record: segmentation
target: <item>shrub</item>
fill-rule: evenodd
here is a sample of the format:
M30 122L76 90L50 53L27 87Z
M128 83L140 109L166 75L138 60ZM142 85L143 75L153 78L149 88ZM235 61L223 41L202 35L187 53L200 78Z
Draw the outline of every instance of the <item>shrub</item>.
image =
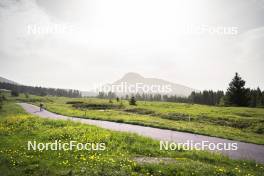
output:
M81 104L85 102L79 101L67 101L66 104Z
M29 94L27 93L25 93L25 98L29 98Z
M117 109L121 106L113 104L104 104L88 103L78 103L71 105L75 108L79 108L83 109L81 108L88 109Z
M0 110L2 108L3 100L2 101L2 96L0 96Z
M19 96L19 92L15 90L12 90L11 92L11 96L18 97Z
M261 124L257 126L256 126L254 130L255 133L260 134L264 134L264 128Z
M179 120L186 121L193 120L193 118L188 116L188 115L177 113L169 113L167 114L161 115L162 118L173 120Z
M5 101L7 100L5 96L0 94L0 109L1 109L4 102Z
M124 111L132 113L140 114L145 115L155 114L155 111L142 108L132 108L130 109L125 109Z
M129 101L129 104L132 105L136 106L136 101L134 96L133 95Z

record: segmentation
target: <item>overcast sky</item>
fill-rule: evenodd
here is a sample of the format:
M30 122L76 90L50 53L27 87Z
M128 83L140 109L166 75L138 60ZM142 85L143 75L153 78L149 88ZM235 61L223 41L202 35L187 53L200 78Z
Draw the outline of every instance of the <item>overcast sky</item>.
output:
M253 88L257 87L264 88L264 0L258 0L128 0L10 0L0 0L0 76L13 80L26 85L67 88L72 88L82 90L87 90L94 84L110 83L118 79L128 72L136 72L146 77L156 77L197 89L220 89L225 90L236 71L247 81L247 86ZM33 29L41 29L42 32L33 33ZM53 30L47 32L47 28Z

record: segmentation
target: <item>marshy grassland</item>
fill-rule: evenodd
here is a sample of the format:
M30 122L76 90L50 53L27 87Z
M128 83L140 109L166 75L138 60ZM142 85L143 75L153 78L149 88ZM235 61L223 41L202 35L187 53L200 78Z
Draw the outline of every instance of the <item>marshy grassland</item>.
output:
M40 99L34 98L26 100L29 101L35 100L31 103L38 105L40 101L44 102L47 110L64 115L85 118L96 119L147 126L174 130L219 137L229 139L258 144L264 144L264 108L231 107L222 107L202 105L164 102L148 102L138 101L136 106L130 106L126 100L124 100L117 102L114 100L109 104L109 100L93 98L79 98L49 97ZM25 100L22 97L21 100Z

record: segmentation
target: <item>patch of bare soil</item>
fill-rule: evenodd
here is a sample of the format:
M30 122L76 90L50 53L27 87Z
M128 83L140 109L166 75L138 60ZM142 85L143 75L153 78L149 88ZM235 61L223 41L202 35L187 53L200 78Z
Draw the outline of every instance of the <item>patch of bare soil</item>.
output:
M176 162L176 159L172 158L160 157L153 157L139 156L141 157L137 157L133 158L134 161L140 164L159 164L164 163L162 164L167 164L171 163Z

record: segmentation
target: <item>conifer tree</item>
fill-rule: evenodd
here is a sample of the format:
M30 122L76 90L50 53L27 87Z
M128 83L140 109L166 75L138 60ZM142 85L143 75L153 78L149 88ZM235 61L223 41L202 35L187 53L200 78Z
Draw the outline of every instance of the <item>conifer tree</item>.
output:
M226 102L224 102L228 105L243 106L248 106L249 102L248 93L249 93L249 89L245 88L245 81L240 77L238 73L235 73L235 75L231 82L230 81L229 86L226 93L226 99L225 97Z

